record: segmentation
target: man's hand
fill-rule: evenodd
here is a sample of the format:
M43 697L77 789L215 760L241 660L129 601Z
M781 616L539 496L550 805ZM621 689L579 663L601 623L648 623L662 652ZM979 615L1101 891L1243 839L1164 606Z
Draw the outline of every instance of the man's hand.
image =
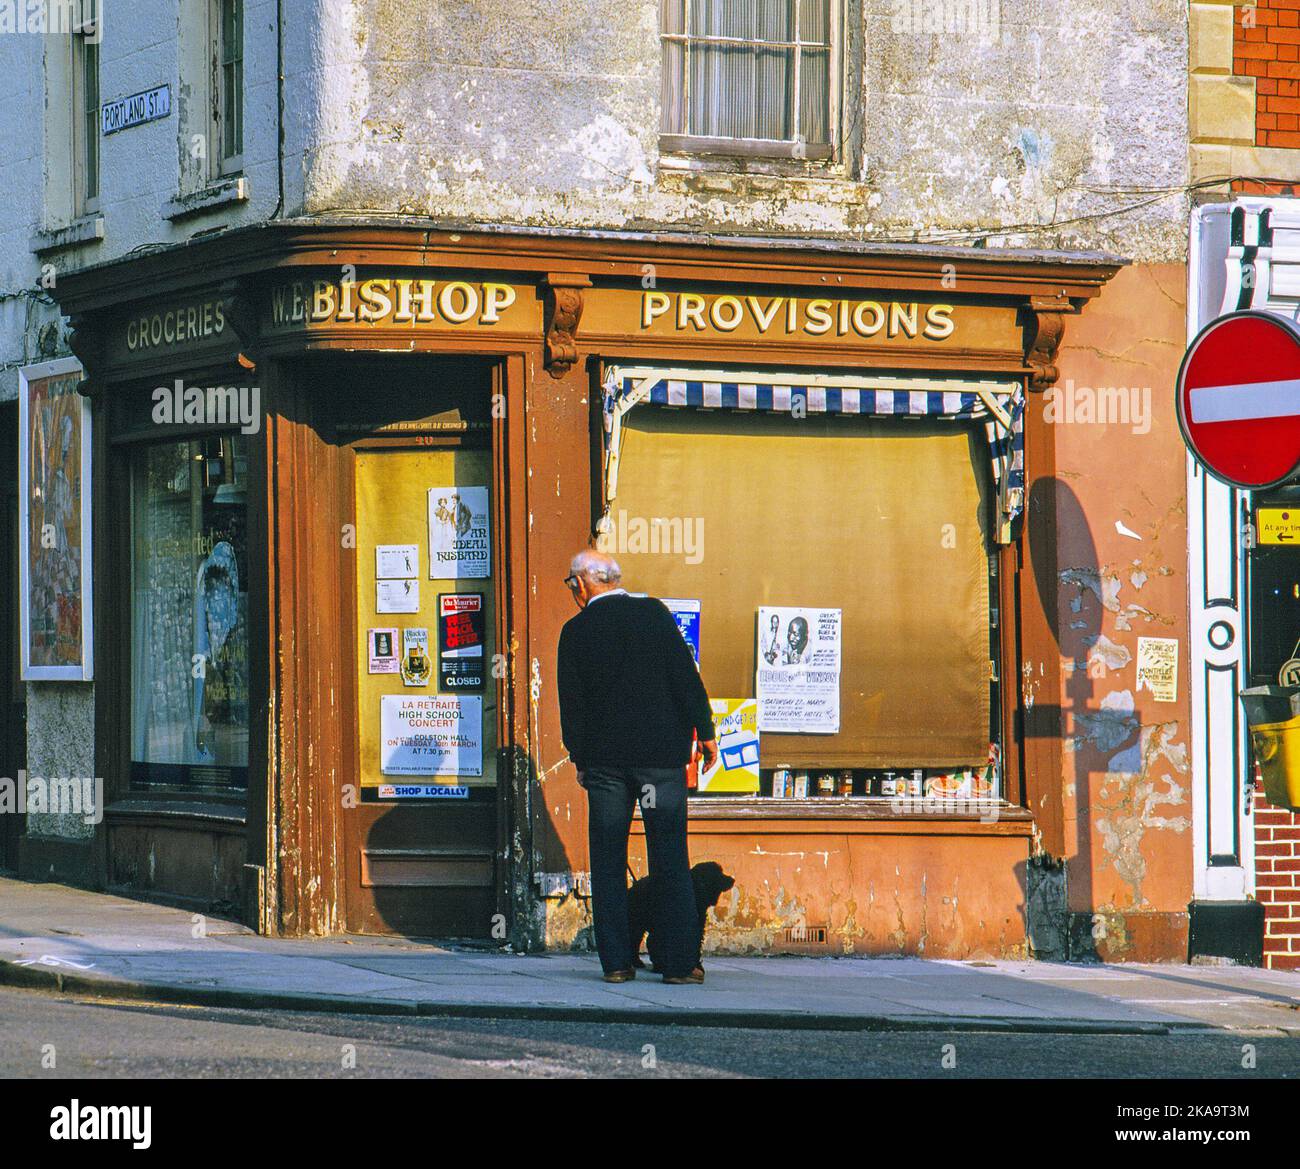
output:
M716 739L700 742L704 764L703 769L708 770L714 767L718 760L719 753Z

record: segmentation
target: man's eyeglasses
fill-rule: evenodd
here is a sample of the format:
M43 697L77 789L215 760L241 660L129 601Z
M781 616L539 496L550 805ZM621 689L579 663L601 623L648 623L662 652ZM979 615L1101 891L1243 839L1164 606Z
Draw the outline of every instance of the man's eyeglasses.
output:
M571 590L575 590L579 582L579 577L575 574L572 573L565 578L563 583Z

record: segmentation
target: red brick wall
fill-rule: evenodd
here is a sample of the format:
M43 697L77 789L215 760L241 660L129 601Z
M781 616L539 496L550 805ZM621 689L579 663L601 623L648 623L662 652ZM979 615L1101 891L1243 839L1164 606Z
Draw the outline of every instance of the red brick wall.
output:
M1300 147L1300 0L1259 0L1256 4L1238 6L1235 11L1234 30L1233 69L1234 75L1254 77L1256 81L1256 146Z
M1277 969L1300 969L1300 815L1269 805L1257 783L1254 801L1257 897L1265 907L1264 965Z

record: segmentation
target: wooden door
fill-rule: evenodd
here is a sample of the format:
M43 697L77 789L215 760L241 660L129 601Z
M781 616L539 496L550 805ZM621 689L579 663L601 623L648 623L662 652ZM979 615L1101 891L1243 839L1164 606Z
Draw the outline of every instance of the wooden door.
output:
M357 806L344 817L346 923L350 931L425 937L486 938L492 934L497 904L496 844L498 827L497 735L503 671L494 668L498 578L492 452L471 434L354 450L354 488L356 545L355 778Z

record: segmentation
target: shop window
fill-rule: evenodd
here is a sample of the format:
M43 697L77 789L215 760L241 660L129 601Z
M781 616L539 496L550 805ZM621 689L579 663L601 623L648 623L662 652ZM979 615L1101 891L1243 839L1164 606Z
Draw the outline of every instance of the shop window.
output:
M244 789L247 785L249 725L248 696L247 504L246 499L247 448L242 434L141 446L133 452L131 467L132 497L132 786L195 789Z
M839 69L840 4L832 0L661 0L662 88L662 144L665 150L811 159L829 157L833 152Z
M995 503L982 428L945 419L785 414L640 406L624 418L617 497L611 506L604 543L621 563L629 589L673 600L689 613L696 610L700 670L713 700L741 700L756 696L756 670L800 650L818 610L839 610L838 730L833 733L760 733L760 794L795 795L794 782L807 783L807 796L997 796L996 706L990 606L991 516ZM761 608L796 608L811 616L799 619L759 620Z

